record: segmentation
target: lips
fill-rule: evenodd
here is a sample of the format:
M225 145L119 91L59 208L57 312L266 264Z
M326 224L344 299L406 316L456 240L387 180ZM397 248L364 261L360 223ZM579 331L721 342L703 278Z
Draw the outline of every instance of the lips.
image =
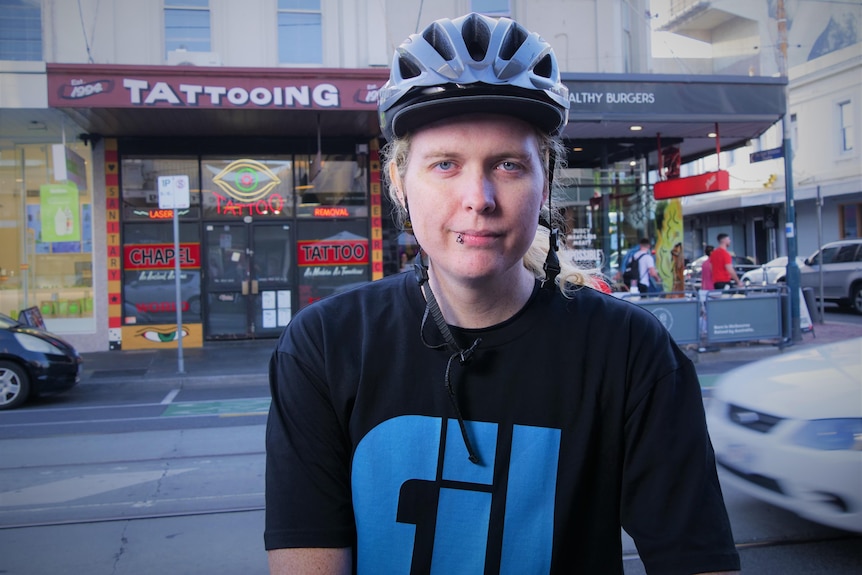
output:
M467 230L467 231L456 232L456 242L460 245L464 246L483 247L493 245L501 235L487 230Z

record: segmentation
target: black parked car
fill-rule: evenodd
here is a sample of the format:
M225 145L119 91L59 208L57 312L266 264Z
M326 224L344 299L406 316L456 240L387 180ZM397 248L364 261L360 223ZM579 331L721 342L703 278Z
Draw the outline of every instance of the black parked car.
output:
M30 398L40 395L68 390L79 382L82 368L82 359L74 347L57 336L43 330L29 327L5 315L0 314L0 410L17 408Z

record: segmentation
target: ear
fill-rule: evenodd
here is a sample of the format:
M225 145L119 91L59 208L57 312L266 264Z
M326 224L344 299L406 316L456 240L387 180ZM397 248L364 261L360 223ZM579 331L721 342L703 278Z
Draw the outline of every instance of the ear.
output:
M402 207L406 209L406 198L403 191L404 190L400 175L394 162L389 163L389 178L396 191L395 193L398 200Z

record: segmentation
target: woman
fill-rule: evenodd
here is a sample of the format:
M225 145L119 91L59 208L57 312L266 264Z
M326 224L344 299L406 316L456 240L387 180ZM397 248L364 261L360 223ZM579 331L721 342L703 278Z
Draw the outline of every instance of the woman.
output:
M706 433L700 389L692 366L651 313L589 288L592 276L556 259L556 233L537 231L537 221L547 221L557 136L567 121L568 101L550 45L511 21L474 15L439 21L398 47L389 82L380 93L381 128L389 141L386 169L392 197L411 224L421 250L413 273L399 274L308 306L288 326L270 362L272 405L267 432L267 523L265 537L272 573L622 573L620 526L634 537L649 572L702 572L739 568Z

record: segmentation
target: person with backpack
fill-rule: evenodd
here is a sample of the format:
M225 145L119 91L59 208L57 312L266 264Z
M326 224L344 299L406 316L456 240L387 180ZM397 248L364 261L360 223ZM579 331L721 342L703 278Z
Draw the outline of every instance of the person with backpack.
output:
M655 260L650 251L651 243L648 238L642 238L639 243L639 249L633 254L628 263L624 278L626 285L630 287L630 291L638 291L642 294L646 294L650 292L650 282L651 278L657 283L661 283L661 279L655 268Z
M413 273L400 273L321 300L300 310L286 327L270 362L271 407L266 432L266 525L264 535L272 575L405 575L413 573L623 574L621 527L633 538L648 573L706 573L740 569L705 422L702 394L693 365L652 312L594 289L594 273L575 267L572 253L560 252L559 213L551 204L557 158L565 158L559 138L568 118L569 97L550 44L511 20L472 14L460 18L438 20L397 47L389 81L378 91L381 131L388 141L382 169L400 224L409 220L419 247Z

